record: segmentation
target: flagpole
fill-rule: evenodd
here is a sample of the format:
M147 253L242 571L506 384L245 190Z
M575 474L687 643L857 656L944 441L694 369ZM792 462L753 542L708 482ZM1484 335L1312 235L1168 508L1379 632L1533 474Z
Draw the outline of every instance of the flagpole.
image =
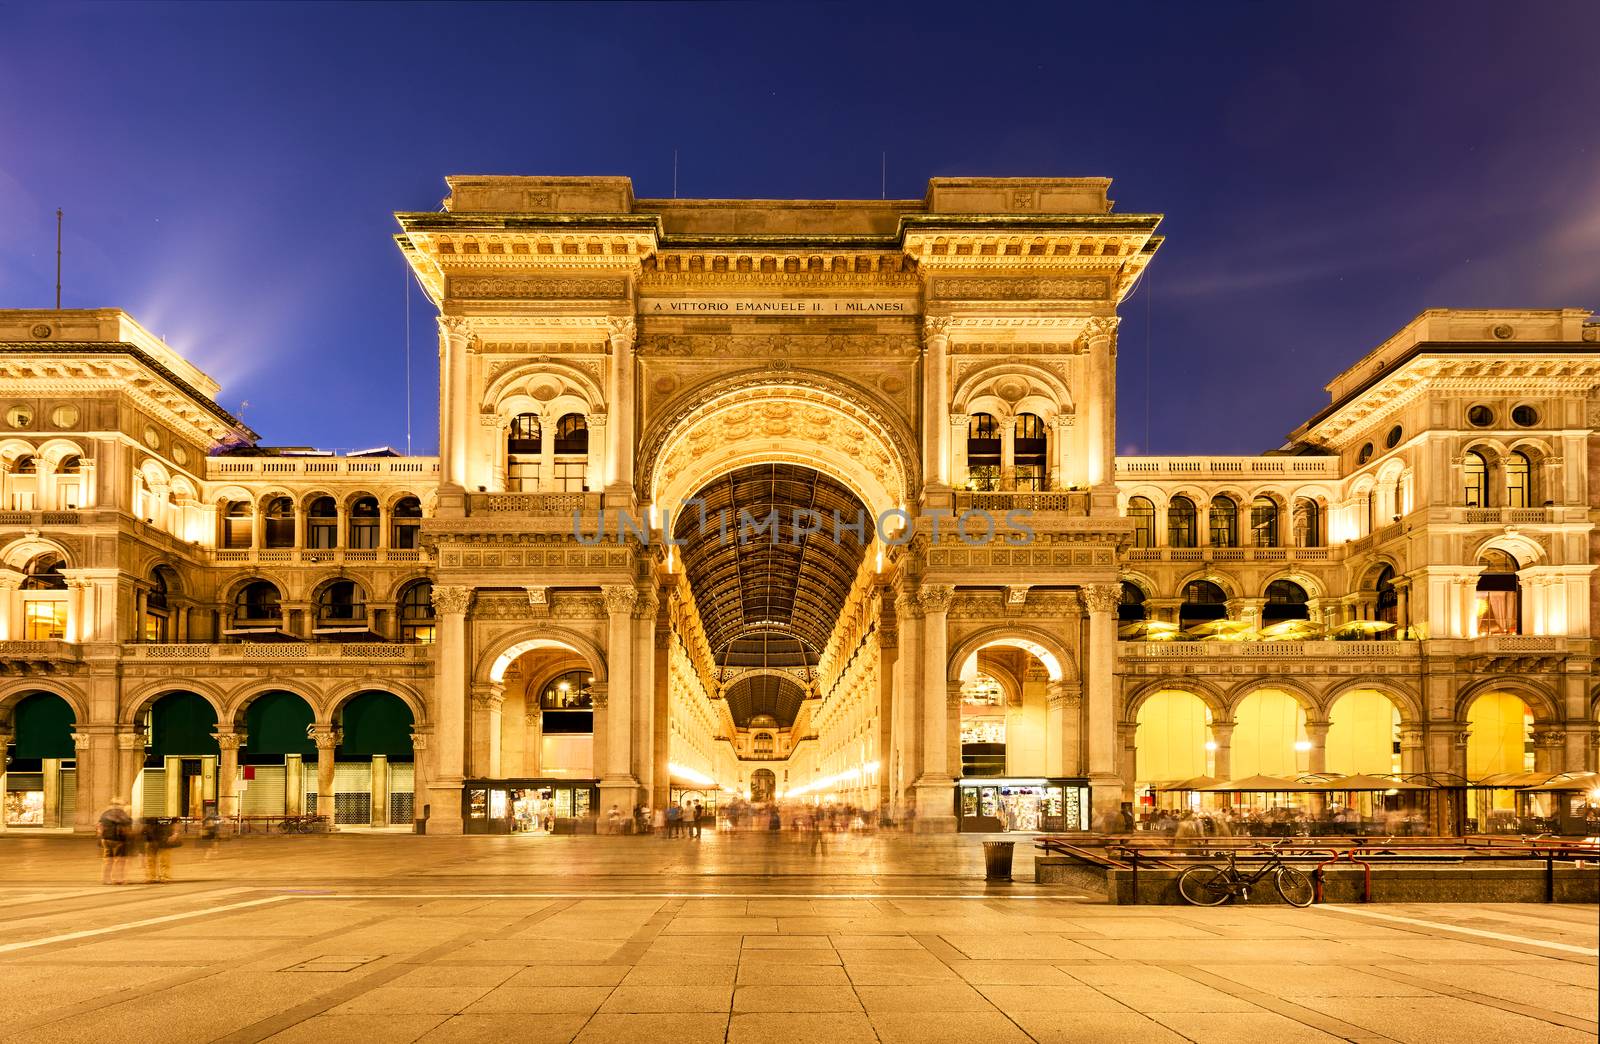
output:
M61 311L61 289L62 225L63 211L59 207L56 212L57 220L56 278L55 289L55 310Z

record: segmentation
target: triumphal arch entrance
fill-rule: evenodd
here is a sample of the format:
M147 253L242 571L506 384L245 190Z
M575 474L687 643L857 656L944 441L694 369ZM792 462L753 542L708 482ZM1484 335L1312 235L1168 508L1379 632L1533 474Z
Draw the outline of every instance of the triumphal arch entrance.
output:
M1113 677L1120 544L1129 537L1112 478L1117 310L1159 245L1156 215L1114 214L1105 179L934 179L920 201L637 200L627 178L454 177L440 213L400 213L398 244L440 312L441 447L438 504L423 537L437 552L438 713L428 794L434 829L533 832L613 828L636 808L682 801L835 803L929 828L1079 828L1122 799Z

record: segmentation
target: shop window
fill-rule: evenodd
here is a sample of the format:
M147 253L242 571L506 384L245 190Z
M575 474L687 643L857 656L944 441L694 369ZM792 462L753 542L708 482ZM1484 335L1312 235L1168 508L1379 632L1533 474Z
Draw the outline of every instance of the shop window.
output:
M427 579L412 583L402 591L397 607L400 629L401 641L427 644L435 641L435 613L432 601L432 585Z
M1489 550L1479 559L1482 570L1476 588L1475 632L1478 636L1489 635L1514 635L1520 633L1520 583L1517 573L1520 565L1512 556L1502 551Z
M1209 516L1211 545L1218 547L1234 547L1238 545L1238 506L1232 498L1220 495L1212 499Z
M1015 489L1020 490L1042 490L1046 488L1046 463L1047 442L1044 421L1036 415L1026 413L1017 415L1014 436Z
M1532 499L1530 483L1531 475L1531 464L1529 458L1523 453L1519 451L1509 454L1504 463L1504 471L1506 486L1506 506L1512 508L1526 508L1532 506Z
M223 546L228 549L249 549L253 543L253 518L250 504L245 501L231 501L226 504L223 514Z
M331 497L323 496L312 500L308 507L307 548L322 550L336 548L338 526L336 501Z
M1264 592L1265 598L1261 617L1263 626L1289 620L1305 620L1309 618L1308 596L1303 587L1289 580L1280 579L1269 584Z
M1479 453L1469 451L1465 456L1463 466L1463 504L1467 507L1488 507L1487 488L1487 468L1485 460Z
M234 606L234 619L238 621L265 621L281 619L282 613L278 589L271 582L258 580L249 583L242 587L236 596Z
M295 513L293 503L288 497L274 497L267 501L263 514L263 546L267 548L289 548L294 546L295 530Z
M962 750L962 776L967 777L995 777L1004 775L1006 743L1005 690L997 679L987 673L979 673L974 679L963 686L960 727L960 739Z
M335 625L364 622L366 618L366 607L361 589L353 581L341 580L327 584L320 593L317 602L317 618L319 625Z
M1398 593L1394 585L1395 570L1391 566L1385 565L1380 569L1375 582L1375 614L1379 621L1398 625Z
M1134 538L1134 548L1150 548L1155 546L1155 510L1153 502L1144 497L1136 496L1129 499L1127 507L1127 516L1135 523Z
M1118 611L1119 622L1124 623L1140 622L1147 619L1146 594L1138 585L1128 581L1122 581Z
M1227 618L1226 595L1220 586L1213 582L1204 580L1195 580L1184 585L1180 610L1179 627L1185 629L1208 622Z
M1184 496L1175 496L1169 502L1167 517L1168 545L1175 548L1192 548L1197 546L1197 510L1192 500Z
M56 640L65 638L67 625L67 607L64 598L29 598L24 601L24 639L30 641Z
M1279 530L1279 506L1271 497L1259 496L1251 504L1251 522L1252 540L1255 546L1273 548L1278 547L1280 543Z
M348 547L352 549L373 549L377 547L378 541L380 514L378 502L374 497L367 496L356 499L350 507Z
M391 547L398 549L417 549L420 545L420 538L422 511L420 501L417 497L406 496L396 502L392 510L392 526Z
M975 413L969 418L967 438L968 488L976 490L990 491L999 489L1001 481L1001 438L999 422L994 416L986 413Z

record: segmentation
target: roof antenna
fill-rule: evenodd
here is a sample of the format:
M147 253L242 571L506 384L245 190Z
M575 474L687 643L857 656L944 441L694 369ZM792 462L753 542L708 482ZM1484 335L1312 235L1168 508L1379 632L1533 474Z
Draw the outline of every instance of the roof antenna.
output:
M412 389L411 344L411 278L412 274L410 265L402 257L404 272L405 287L404 298L405 360L405 412L406 454L409 458L412 454Z
M881 153L881 182L880 199L886 200L886 181L887 155L886 150Z
M62 229L63 211L59 206L56 212L57 220L56 278L55 289L55 311L61 311L61 274L62 252Z
M673 151L673 199L678 198L678 149L675 147Z

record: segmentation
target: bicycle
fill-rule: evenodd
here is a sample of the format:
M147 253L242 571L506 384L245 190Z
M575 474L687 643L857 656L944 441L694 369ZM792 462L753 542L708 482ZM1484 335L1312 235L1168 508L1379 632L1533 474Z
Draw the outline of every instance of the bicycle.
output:
M1255 871L1247 875L1238 869L1236 853L1229 851L1226 868L1204 863L1188 868L1178 878L1178 893L1188 903L1199 906L1218 906L1236 897L1248 899L1249 889L1270 875L1280 896L1289 904L1298 907L1309 907L1316 896L1310 877L1303 872L1286 864L1274 845L1267 860Z

